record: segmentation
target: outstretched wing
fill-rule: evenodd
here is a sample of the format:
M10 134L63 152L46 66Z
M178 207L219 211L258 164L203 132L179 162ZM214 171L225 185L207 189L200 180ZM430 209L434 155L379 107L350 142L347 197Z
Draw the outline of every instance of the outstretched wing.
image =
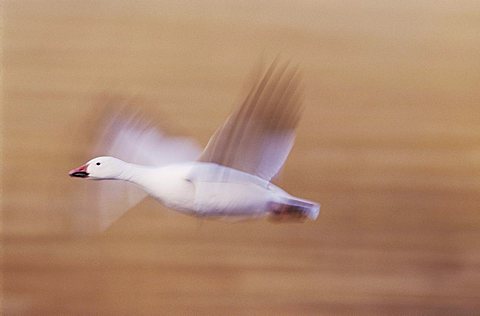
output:
M185 161L194 161L201 151L199 146L189 138L169 136L161 130L148 122L144 115L128 106L119 106L115 105L107 107L97 122L98 127L92 137L92 148L89 154L89 158L97 156L113 156L132 163L154 166L158 166ZM91 210L77 215L84 218L79 220L82 230L104 230L128 210L142 200L147 194L133 184L120 181L83 181L86 201L82 207ZM117 100L120 104L125 101Z
M213 135L198 161L211 162L256 175L266 180L270 180L278 173L285 161L293 145L295 135L294 130L299 120L303 95L299 71L296 67L292 67L287 63L280 65L275 61L254 85L244 102L240 106Z

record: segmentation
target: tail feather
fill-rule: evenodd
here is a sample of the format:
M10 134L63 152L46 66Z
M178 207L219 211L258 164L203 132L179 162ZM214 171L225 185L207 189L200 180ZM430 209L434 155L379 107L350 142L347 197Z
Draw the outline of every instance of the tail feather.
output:
M282 219L291 220L301 220L307 218L311 220L315 220L319 216L320 205L316 203L310 201L294 198L287 198L280 202L273 202L270 207L271 213L271 218L277 220L284 220Z

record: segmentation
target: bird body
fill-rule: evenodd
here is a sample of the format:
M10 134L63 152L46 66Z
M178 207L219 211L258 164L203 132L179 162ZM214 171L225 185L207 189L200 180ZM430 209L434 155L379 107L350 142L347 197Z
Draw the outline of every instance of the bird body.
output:
M270 182L253 175L237 170L212 163L194 162L187 162L159 167L149 167L125 162L113 157L106 156L93 159L80 168L87 170L91 179L103 179L120 180L131 182L168 207L193 216L223 218L230 217L243 218L262 217L273 214L279 205L287 205L293 201L304 203L307 208L303 210L301 215L314 219L318 216L319 206L294 197ZM105 174L102 169L105 165L109 167L115 165L115 173ZM71 173L75 173L77 169L73 169Z
M121 214L148 194L168 207L187 214L202 217L227 218L255 218L268 216L276 220L291 220L316 219L319 212L319 204L292 196L271 182L281 169L293 145L295 128L299 119L302 96L298 71L289 68L288 63L279 67L275 61L254 85L244 102L237 108L211 138L205 149L200 153L196 144L189 139L167 136L157 129L146 126L138 117L110 113L109 118L98 138L97 150L109 154L92 159L84 165L70 171L70 176L101 180L121 180L132 183L141 189L132 193L132 187L119 186L115 189L102 186L97 188L99 206L103 214L101 226L105 229ZM128 198L128 203L114 203Z

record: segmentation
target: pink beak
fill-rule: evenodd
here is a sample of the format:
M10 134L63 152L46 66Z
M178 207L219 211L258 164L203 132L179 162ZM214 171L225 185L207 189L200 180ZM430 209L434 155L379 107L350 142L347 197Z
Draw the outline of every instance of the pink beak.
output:
M89 173L87 171L88 164L84 165L83 165L77 168L73 169L69 172L69 176L74 177L79 177L84 178L88 177Z

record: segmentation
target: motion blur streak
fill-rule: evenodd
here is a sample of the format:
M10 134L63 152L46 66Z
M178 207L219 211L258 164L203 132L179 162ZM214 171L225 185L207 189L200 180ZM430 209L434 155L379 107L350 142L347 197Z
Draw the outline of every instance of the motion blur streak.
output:
M3 70L3 204L3 315L156 315L160 314L231 315L274 314L309 315L472 315L480 311L480 127L478 82L480 78L480 1L228 1L73 1L4 1ZM99 93L140 96L142 105L169 133L194 136L202 146L240 100L238 89L258 59L270 60L278 53L302 64L305 89L305 110L299 122L297 140L278 183L289 192L322 203L322 212L317 221L300 225L259 222L230 224L198 220L173 214L148 199L124 215L103 236L83 237L75 230L76 208L79 182L65 175L71 167L90 158L82 157L92 140L86 131L93 129Z

